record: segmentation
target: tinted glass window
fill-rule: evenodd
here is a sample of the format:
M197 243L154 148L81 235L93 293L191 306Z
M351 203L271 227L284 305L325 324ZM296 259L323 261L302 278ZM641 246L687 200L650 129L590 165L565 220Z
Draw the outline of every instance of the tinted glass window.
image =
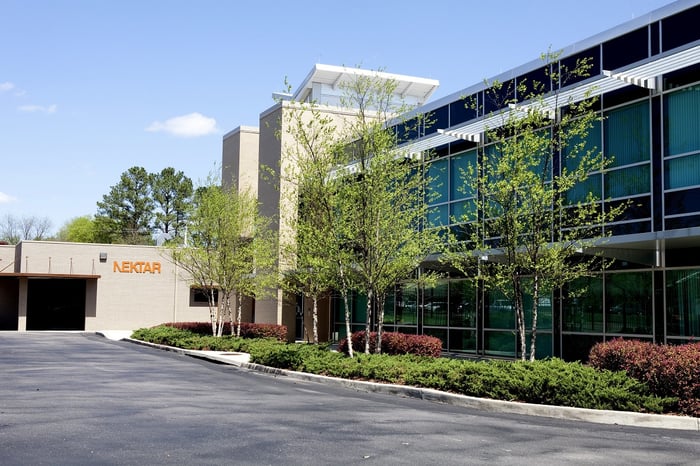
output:
M468 121L476 117L476 95L450 103L450 126L454 126L460 123Z
M648 29L646 26L611 40L607 42L603 43L603 69L609 70L613 70L643 59L648 57Z
M650 158L650 146L649 105L647 101L634 104L608 112L605 119L604 128L605 158L614 158L610 166L614 167L647 160Z
M700 188L694 189L665 193L665 215L673 215L691 212L700 212Z
M530 98L534 95L539 95L551 91L551 82L549 72L548 74L544 66L538 69L520 76L516 79L518 87L518 100L521 101Z
M446 105L430 112L426 115L425 128L425 133L426 135L434 133L439 129L446 129L449 125L449 106Z
M560 74L561 72L560 83L561 87L565 87L588 78L589 77L599 75L601 72L599 46L597 46L560 60ZM578 59L579 60L589 59L591 67L585 76L574 76L570 73L576 69Z
M697 24L700 24L700 6L699 5L674 15L668 18L661 20L662 36L662 46L664 51L670 50L674 48L694 41L700 38L700 29Z
M515 84L514 80L510 80L501 84L498 88L492 87L484 91L484 111L487 115L503 108L507 107L508 103L511 103L515 97Z

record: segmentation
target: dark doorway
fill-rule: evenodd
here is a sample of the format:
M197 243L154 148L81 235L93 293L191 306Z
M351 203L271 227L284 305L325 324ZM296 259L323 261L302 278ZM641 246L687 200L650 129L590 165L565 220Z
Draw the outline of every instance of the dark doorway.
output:
M29 279L28 284L27 323L27 330L85 330L85 301L86 285L85 280L75 279Z

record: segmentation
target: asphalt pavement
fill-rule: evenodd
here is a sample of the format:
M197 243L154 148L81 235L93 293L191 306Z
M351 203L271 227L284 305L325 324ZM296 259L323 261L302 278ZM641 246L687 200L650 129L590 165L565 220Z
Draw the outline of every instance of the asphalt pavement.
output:
M230 364L122 341L114 341L92 334L0 332L0 464L335 464L571 464L698 464L700 449L697 431L594 423L583 421L520 414L432 401L392 389L389 393L301 375L268 370L238 360ZM240 357L235 354L216 357Z

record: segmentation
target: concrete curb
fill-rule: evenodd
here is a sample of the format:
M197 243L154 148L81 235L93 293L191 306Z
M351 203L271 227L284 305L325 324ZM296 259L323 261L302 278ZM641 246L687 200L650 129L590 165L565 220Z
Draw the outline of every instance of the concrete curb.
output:
M613 425L691 431L700 432L700 418L618 411L554 406L486 399L451 393L425 388L344 379L274 368L248 362L250 356L243 353L235 353L189 350L146 342L129 338L120 338L124 341L198 358L226 364L279 376L284 376L299 380L315 382L362 392L387 394L419 399L427 401L480 410L487 412L526 415ZM96 334L105 336L99 332Z

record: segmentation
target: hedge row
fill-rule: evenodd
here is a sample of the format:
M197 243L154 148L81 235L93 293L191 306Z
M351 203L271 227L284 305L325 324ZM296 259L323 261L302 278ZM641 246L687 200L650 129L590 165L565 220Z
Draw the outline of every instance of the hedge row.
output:
M287 328L285 325L258 323L251 323L241 322L240 334L241 338L274 338L281 341L286 341L287 337ZM204 335L212 335L212 327L210 322L175 322L163 324L165 325L180 329L192 331L194 333ZM227 321L224 325L223 335L231 335L231 325Z
M623 372L599 371L590 366L553 359L531 363L503 361L475 361L402 355L397 356L358 353L354 359L337 352L329 351L326 347L306 344L288 344L270 339L247 339L198 335L190 331L163 326L135 331L132 338L179 347L225 351L240 351L250 353L252 362L272 367L345 378L409 385L486 398L575 407L659 413L668 411L676 401L652 395L645 384L628 376Z
M381 347L382 353L391 355L410 354L418 356L440 357L442 349L442 343L440 339L432 336L424 335L407 334L395 332L383 332L382 335ZM356 352L365 352L366 332L364 331L353 332L351 336L353 344L353 350ZM377 332L370 332L370 353L376 352ZM348 343L346 337L339 342L338 350L344 354L348 354Z
M630 376L647 384L651 392L661 397L676 397L678 401L677 412L700 417L700 343L680 345L663 345L635 340L614 339L610 341L596 344L591 350L588 362L595 368L615 371L624 371Z

